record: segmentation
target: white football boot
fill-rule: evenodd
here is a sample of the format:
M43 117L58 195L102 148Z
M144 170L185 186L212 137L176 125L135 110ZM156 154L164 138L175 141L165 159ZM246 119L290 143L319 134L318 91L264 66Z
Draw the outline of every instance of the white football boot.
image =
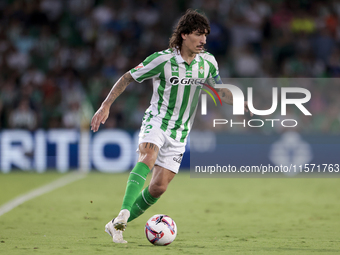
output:
M117 217L114 219L113 224L114 228L117 230L119 230L124 231L127 225L127 222L130 216L130 211L126 210L128 209L124 209L122 210L121 210Z
M112 238L113 242L118 243L126 243L128 242L123 239L123 231L119 230L116 230L113 225L113 221L116 219L113 219L113 220L107 223L105 227L105 232L107 232Z

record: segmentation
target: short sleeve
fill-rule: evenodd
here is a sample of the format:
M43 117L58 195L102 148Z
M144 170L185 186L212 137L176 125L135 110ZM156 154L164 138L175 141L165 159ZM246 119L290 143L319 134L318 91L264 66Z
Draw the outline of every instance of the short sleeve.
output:
M160 51L162 52L157 52L153 54L148 57L141 63L134 68L130 70L130 73L134 80L140 83L144 81L145 80L150 79L156 77L163 71L165 63L169 58L168 53L164 51Z
M209 67L208 83L212 85L212 86L216 84L220 84L222 83L221 79L219 75L219 71L217 62L214 56L211 54L207 52L206 53L204 57L206 62L208 63Z

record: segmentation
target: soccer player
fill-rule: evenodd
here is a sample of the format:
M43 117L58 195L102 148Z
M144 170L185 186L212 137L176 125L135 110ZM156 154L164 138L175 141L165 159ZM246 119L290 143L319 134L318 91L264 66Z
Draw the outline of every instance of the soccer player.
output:
M136 67L127 72L117 81L91 121L92 130L96 133L101 123L104 124L109 114L110 106L132 81L142 82L147 79L153 79L153 93L149 108L145 112L139 137L139 159L129 176L121 209L117 217L108 223L105 227L105 231L112 236L114 243L126 243L122 234L128 223L136 218L157 201L166 190L170 182L178 172L184 151L188 135L192 126L202 85L193 83L185 84L179 81L184 78L199 79L214 79L219 82L218 65L213 55L205 51L206 38L210 31L209 22L205 16L193 10L188 10L180 19L170 39L169 49L152 54ZM222 100L230 105L234 102L231 92L227 89L220 89L219 94ZM147 176L151 169L154 169L149 186L142 190Z

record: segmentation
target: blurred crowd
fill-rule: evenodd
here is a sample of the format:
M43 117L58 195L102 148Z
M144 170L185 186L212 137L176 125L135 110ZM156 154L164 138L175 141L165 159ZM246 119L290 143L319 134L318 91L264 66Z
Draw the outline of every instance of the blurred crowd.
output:
M219 64L221 78L263 77L274 78L280 77L291 78L339 78L340 74L340 1L274 0L201 0L183 1L129 0L119 1L97 0L4 0L0 2L0 128L22 128L33 130L40 128L88 128L88 120L101 103L120 76L137 65L149 55L157 51L166 49L173 29L179 18L187 8L199 9L206 14L210 21L211 32L207 39L206 49L214 54ZM140 84L134 83L119 97L113 107L104 128L122 128L128 130L135 130L139 128L145 110L148 106L152 92L151 80ZM309 132L340 133L340 106L336 96L340 94L340 86L335 80L332 89L308 87L312 94L312 101L308 104L317 111L314 117L322 119L316 128L303 130ZM258 109L271 103L271 95L259 93L257 99ZM198 123L204 123L204 118L198 114Z

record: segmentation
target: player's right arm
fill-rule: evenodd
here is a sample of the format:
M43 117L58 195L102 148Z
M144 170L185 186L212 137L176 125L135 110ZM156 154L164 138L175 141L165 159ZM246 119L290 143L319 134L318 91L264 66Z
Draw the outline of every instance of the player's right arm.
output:
M157 77L162 70L166 61L172 57L170 49L165 51L157 52L153 54L148 57L141 63L137 66L126 73L121 77L113 87L101 106L95 114L92 119L91 124L91 128L94 132L98 131L100 124L104 124L109 115L109 110L111 105L116 99L125 89L129 84L133 81L140 83L147 79Z
M134 80L131 75L130 72L126 72L114 85L104 101L102 102L101 106L94 115L91 122L91 128L94 132L98 131L100 124L104 124L107 119L109 115L109 111L112 104L117 98L126 88L130 83Z

